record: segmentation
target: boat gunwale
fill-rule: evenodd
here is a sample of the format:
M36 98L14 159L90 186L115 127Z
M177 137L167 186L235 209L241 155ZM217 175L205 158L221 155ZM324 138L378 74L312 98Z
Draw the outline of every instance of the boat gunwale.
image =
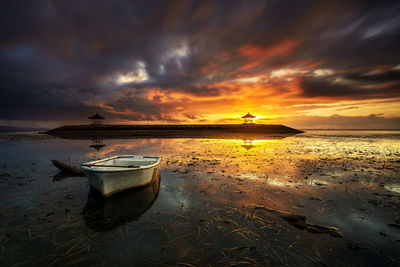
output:
M109 158L83 163L80 168L84 170L89 171L100 173L115 173L119 172L136 171L152 168L157 167L161 160L161 157L157 156L150 156L130 155L122 155L118 156L114 156ZM95 166L94 168L89 166L85 166L85 164L87 165L100 163L118 158L149 158L158 159L153 164L142 166L128 167L130 166L124 167L103 167L100 165ZM109 169L112 168L114 169Z

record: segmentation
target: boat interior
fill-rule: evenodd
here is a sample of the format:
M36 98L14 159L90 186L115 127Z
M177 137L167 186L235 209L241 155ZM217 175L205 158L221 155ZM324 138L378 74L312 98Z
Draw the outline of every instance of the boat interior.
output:
M132 166L146 166L151 165L157 162L159 158L155 157L118 157L120 158L116 158L97 163L96 165L99 166L103 165L112 166L127 166L125 167Z

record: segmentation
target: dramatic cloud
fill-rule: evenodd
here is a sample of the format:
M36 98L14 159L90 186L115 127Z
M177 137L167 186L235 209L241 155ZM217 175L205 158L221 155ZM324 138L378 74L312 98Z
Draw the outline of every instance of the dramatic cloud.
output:
M243 113L254 112L262 122L290 121L295 117L306 122L317 115L331 118L334 114L348 118L368 118L372 114L379 114L377 121L400 117L400 59L398 49L400 45L400 4L392 1L298 1L289 4L283 1L161 1L102 0L98 1L8 1L1 5L2 16L0 20L0 121L12 124L42 123L43 125L85 122L86 117L96 112L106 117L109 122L126 123L237 123ZM352 125L353 121L341 119Z

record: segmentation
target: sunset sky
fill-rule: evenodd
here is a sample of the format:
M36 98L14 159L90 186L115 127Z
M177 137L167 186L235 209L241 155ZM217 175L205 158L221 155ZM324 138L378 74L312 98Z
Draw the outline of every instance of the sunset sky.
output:
M229 123L241 123L240 117L249 112L257 116L257 123L283 124L301 129L316 128L384 128L400 129L400 1L188 1L132 1L124 0L100 1L15 1L1 2L0 77L0 125L51 127L89 122L87 117L97 112L107 118L106 123L164 123L168 124Z

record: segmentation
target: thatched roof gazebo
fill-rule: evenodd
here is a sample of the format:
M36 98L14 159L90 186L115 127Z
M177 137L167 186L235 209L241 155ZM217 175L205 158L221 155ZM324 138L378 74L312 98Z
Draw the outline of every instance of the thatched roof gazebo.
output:
M98 125L102 124L102 122L105 118L96 113L95 115L88 117L88 118L92 120L92 124L94 125Z
M252 115L248 112L247 114L241 117L241 118L245 119L244 120L243 124L254 124L254 118L257 116Z

